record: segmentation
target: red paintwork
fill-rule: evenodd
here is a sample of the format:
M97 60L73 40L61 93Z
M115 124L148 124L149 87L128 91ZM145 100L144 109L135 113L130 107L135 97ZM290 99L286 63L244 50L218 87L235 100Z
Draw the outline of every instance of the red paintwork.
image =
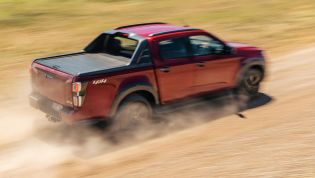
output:
M189 57L184 59L168 60L168 61L160 59L157 43L162 40L174 37L189 35L208 35L217 38L202 30L196 30L171 33L150 37L149 34L173 30L185 29L186 27L175 26L166 24L159 24L157 25L150 25L131 27L121 29L146 38L151 48L153 66L145 69L138 69L125 71L121 72L81 78L60 72L56 70L34 63L31 72L34 87L33 90L50 99L61 104L70 106L65 101L71 97L71 83L77 81L84 82L88 82L84 103L82 107L73 109L70 113L62 113L63 119L73 121L83 120L89 118L110 116L113 106L113 102L123 87L134 85L138 82L144 81L148 83L157 91L159 98L159 103L162 104L186 97L227 88L231 88L235 87L237 74L240 70L243 61L249 58L262 58L261 50L255 47L238 43L225 43L235 47L235 54L194 57ZM57 79L48 81L38 75L39 69L55 75ZM98 79L108 79L105 84L94 85L92 82ZM164 67L169 67L170 72L166 73L159 70ZM197 66L197 62L205 62L205 66L201 68Z
M149 69L127 73L120 74L109 76L104 76L89 78L88 86L86 91L87 95L86 95L84 103L82 107L77 109L75 113L68 118L71 120L78 120L87 118L102 117L108 116L111 112L112 104L114 100L116 95L119 93L119 89L123 87L128 84L132 84L139 81L144 78L148 80L153 86L156 86L155 79L154 71L150 67ZM99 79L103 79L106 78L107 80L106 84L93 85L91 81Z
M35 91L39 94L44 95L44 96L61 104L68 106L73 106L65 101L69 100L72 101L72 97L71 86L73 78L73 76L44 66L36 63L31 64L33 65L31 70L32 86L33 91ZM51 74L55 77L52 79L47 79L44 74Z
M173 30L180 30L188 28L186 27L176 26L168 24L155 24L157 25L152 25L138 26L123 28L119 30L125 30L136 34L143 37L148 38L150 34L163 32Z

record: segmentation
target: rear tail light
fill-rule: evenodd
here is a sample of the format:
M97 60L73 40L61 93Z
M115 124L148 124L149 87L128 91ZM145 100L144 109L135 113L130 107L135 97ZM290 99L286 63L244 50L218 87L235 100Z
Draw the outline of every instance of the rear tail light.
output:
M80 82L74 82L76 83L72 83L72 92L76 93L80 93L80 92L82 89L82 83Z
M85 94L85 92L87 85L86 81L85 83L77 82L73 82L75 83L72 83L73 102L73 105L76 107L81 107L83 104L86 92Z

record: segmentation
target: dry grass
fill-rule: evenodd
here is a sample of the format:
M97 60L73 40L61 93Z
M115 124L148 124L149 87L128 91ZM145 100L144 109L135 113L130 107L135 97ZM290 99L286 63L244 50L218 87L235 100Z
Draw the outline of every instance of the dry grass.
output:
M34 0L0 0L0 80L2 84L0 100L5 99L16 98L11 89L17 85L28 88L27 83L23 82L29 79L27 71L32 60L39 57L80 50L97 35L103 31L122 25L145 22L162 21L177 24L186 24L205 29L228 41L236 41L248 43L259 46L267 51L267 55L273 57L290 50L306 46L315 40L315 2L311 0L288 1L284 0L267 0L263 1L255 0L205 0L185 1L177 0L165 1L135 0L131 1L125 0L116 1L110 0ZM16 81L21 81L18 85Z
M122 25L145 22L162 21L177 24L186 24L205 29L228 41L237 41L254 44L261 47L267 51L267 55L273 57L292 49L301 48L310 44L315 40L315 2L311 0L288 1L284 0L267 0L263 1L255 0L203 0L189 1L173 0L169 1L163 0L159 1L141 0L122 0L118 1L108 0L31 0L0 0L0 80L2 84L0 100L16 98L12 89L17 85L28 89L29 85L25 82L29 78L27 73L30 63L34 58L80 50L97 35L103 31Z
M121 25L143 22L162 21L178 24L187 24L208 30L229 41L238 41L250 43L260 46L274 55L292 48L301 47L313 42L315 38L315 4L313 0L288 1L284 0L268 0L264 1L254 0L200 0L184 2L180 0L164 1L136 0L132 1L94 0L95 1L83 0L64 1L58 0L36 0L32 1L22 0L0 0L0 29L1 39L0 43L1 55L1 64L23 63L28 64L35 57L43 56L82 49L87 43L99 33L108 29Z

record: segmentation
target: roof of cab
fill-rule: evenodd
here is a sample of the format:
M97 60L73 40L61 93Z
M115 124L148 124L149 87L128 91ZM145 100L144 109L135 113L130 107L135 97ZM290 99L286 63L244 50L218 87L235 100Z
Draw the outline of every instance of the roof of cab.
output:
M127 26L119 27L115 29L118 30L122 30L137 34L137 35L145 37L149 37L153 35L154 34L156 34L179 31L188 30L193 30L192 28L188 27L178 26L164 23L158 22L156 23L152 23L138 24Z

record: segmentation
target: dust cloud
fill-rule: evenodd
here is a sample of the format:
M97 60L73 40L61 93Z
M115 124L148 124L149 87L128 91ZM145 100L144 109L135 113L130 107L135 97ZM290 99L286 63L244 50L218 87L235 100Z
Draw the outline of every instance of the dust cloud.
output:
M25 101L22 106L18 105L13 105L0 112L4 114L1 122L0 129L2 130L0 140L0 174L3 177L20 177L24 175L28 177L42 177L51 178L58 177L58 165L66 164L72 160L88 160L95 157L113 152L152 139L204 123L209 122L223 116L236 113L245 105L238 102L229 95L222 95L224 96L205 98L193 99L180 106L168 108L166 112L158 115L153 122L127 133L119 133L114 135L107 132L107 128L103 127L68 125L64 123L53 123L44 118L42 113L35 111L29 107ZM13 112L18 110L19 112Z

